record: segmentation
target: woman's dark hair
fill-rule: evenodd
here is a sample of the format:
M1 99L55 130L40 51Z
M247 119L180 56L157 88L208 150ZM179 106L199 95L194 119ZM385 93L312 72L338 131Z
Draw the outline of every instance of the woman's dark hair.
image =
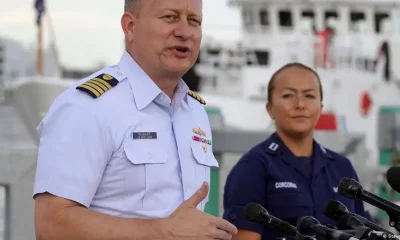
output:
M319 86L321 101L323 100L323 92L321 82L318 73L309 67L303 64L296 62L292 63L289 63L285 65L276 71L272 76L269 82L268 87L268 93L267 91L268 97L268 103L271 103L272 101L272 94L275 80L279 74L280 73L286 69L288 69L294 67L295 67L307 70L313 73L317 78L319 85Z

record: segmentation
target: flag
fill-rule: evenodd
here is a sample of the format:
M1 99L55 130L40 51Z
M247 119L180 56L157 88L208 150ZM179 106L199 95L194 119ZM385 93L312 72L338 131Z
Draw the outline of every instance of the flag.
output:
M35 0L35 8L37 12L37 18L36 22L38 26L41 25L41 20L43 12L44 14L45 9L44 0Z

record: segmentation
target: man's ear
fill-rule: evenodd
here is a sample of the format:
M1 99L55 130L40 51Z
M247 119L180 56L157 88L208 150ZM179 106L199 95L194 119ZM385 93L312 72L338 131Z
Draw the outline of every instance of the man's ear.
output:
M137 17L136 15L129 12L126 12L122 15L121 20L121 26L123 31L125 35L125 38L127 42L132 42L134 39L134 28L136 23Z

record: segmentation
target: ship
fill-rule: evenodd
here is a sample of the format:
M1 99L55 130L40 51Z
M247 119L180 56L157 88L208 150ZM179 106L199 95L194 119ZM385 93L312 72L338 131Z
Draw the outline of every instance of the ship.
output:
M396 200L394 194L385 183L384 174L389 166L399 164L400 132L400 71L394 64L400 62L400 53L396 47L400 39L400 25L399 18L400 0L265 0L230 0L229 5L241 10L243 39L235 42L222 42L214 38L203 39L199 57L195 65L184 77L189 86L207 101L206 110L210 112L217 112L219 117L223 118L224 128L247 132L274 132L274 124L266 112L267 86L271 75L282 66L291 62L299 62L316 70L320 76L324 94L324 110L317 126L318 135L325 139L326 147L334 149L336 145L346 142L351 134L357 134L363 137L361 143L353 142L343 154L350 158L360 176L360 181L366 186L370 186L383 196ZM11 99L23 123L34 140L38 144L36 128L45 115L53 100L62 92L75 83L79 79L48 76L29 76L4 84L4 94ZM340 138L331 138L331 133L338 133Z

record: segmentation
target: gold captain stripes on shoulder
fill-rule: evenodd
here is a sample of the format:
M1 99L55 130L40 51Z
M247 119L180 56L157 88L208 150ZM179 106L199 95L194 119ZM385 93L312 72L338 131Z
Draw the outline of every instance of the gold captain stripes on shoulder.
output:
M119 82L117 79L112 76L108 74L101 74L96 77L91 79L80 85L75 88L77 89L87 93L94 98L98 98L99 97L107 91L118 84Z
M193 92L194 91L189 90L188 93L189 97L190 96L199 102L204 105L206 105L206 103L204 99L198 94Z

